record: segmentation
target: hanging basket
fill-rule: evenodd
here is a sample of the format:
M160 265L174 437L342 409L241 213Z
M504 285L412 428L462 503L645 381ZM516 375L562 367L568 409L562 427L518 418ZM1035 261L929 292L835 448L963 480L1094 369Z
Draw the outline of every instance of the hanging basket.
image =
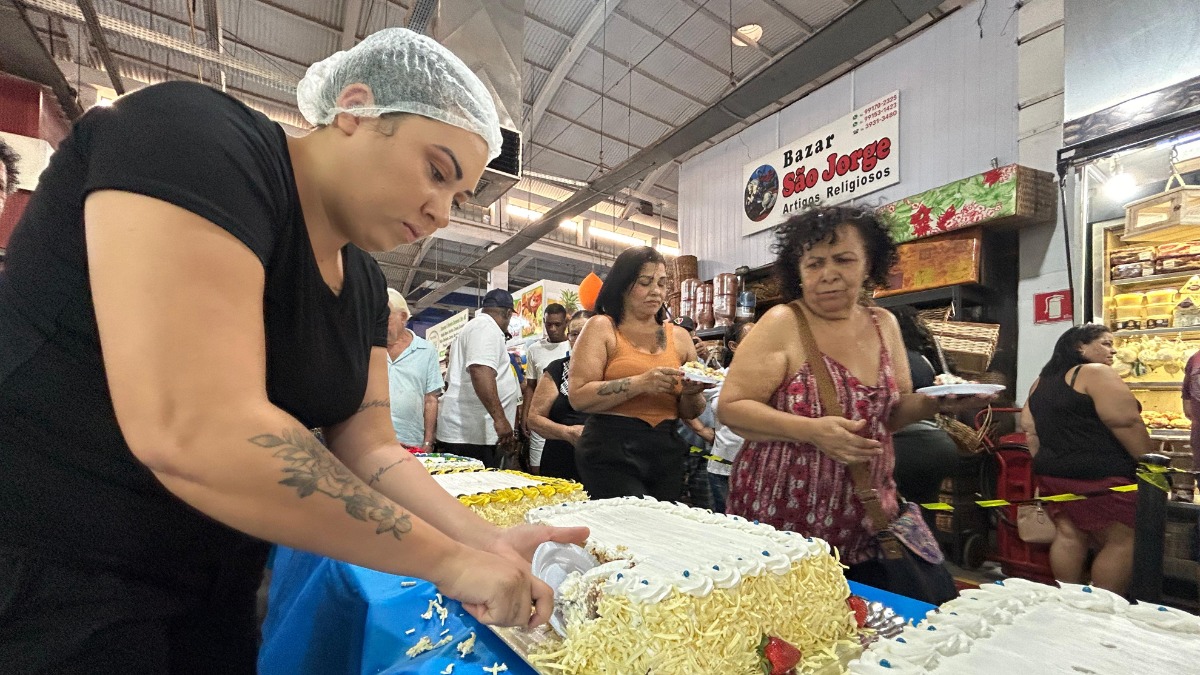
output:
M983 373L987 371L995 352L1001 326L994 324L976 323L956 321L928 321L928 326L941 348L952 357L960 370L972 373Z

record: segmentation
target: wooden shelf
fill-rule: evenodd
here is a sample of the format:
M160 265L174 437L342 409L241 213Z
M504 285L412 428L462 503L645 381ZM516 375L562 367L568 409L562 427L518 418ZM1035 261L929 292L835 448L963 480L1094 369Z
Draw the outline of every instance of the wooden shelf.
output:
M1161 441L1190 441L1190 430L1186 429L1153 429L1148 429L1151 440Z
M1159 274L1128 279L1114 280L1110 282L1112 286L1124 288L1126 287L1149 286L1166 284L1174 282L1185 282L1200 272L1194 270L1192 271L1166 274Z
M1178 390L1182 388L1183 382L1179 381L1170 382L1166 381L1134 381L1124 380L1130 389L1169 390Z
M991 293L986 287L975 284L962 284L926 290L895 294L873 299L879 307L890 308L905 305L923 305L943 303L956 305L956 312L961 311L961 304L986 305L991 299Z
M1192 327L1174 328L1163 328L1132 330L1122 330L1114 331L1113 335L1119 338L1152 335L1200 334L1200 326L1190 326Z

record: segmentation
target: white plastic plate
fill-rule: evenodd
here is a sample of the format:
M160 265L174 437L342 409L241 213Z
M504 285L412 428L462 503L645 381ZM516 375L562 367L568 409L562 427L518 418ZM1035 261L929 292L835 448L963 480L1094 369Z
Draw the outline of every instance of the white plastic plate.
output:
M964 384L957 384L939 385L921 388L915 392L933 397L939 397L952 395L963 396L998 394L1005 390L1005 386L996 384L968 383Z
M545 542L536 549L532 559L532 571L534 575L551 587L555 594L555 609L549 623L560 636L565 637L565 620L560 610L559 587L572 572L585 572L599 565L598 561L582 547L572 544L564 544L552 542Z

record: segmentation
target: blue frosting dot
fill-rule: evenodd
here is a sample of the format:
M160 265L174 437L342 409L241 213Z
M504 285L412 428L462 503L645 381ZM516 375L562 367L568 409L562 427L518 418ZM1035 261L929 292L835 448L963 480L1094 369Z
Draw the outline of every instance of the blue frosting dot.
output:
M770 556L769 551L765 550L762 553L762 555L766 556Z
M950 612L950 615L954 615L956 616L958 615L957 612Z
M907 644L907 642L904 638L900 637L896 638L896 640L897 642Z
M1086 593L1091 593L1093 592L1091 587L1089 586L1084 586L1082 590Z
M1159 606L1158 609L1158 611L1162 612L1166 612L1169 610L1164 606Z
M891 666L890 662L886 659L882 659L879 661L879 665L885 668L891 668Z
M927 628L928 631L935 631L937 630L936 626L929 625Z
M683 575L686 579L686 577L690 577L690 571L686 570L684 572L683 570Z
M617 580L621 580L623 578L623 574L619 573L618 573L616 577Z
M642 585L648 585L648 580L643 580L641 581Z
M754 519L753 524L758 525L759 523L759 521Z
M720 569L718 565L713 565L712 569L715 571L719 571Z
M808 542L812 542L813 540L814 539L810 536L811 537L806 537L806 539Z

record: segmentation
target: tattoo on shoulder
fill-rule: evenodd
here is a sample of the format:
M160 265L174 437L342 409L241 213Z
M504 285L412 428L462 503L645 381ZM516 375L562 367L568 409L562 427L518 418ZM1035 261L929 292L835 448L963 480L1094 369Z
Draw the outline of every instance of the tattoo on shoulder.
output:
M657 345L660 350L665 350L667 346L665 329L660 325L657 330Z
M284 478L279 483L296 489L299 497L304 498L317 493L343 502L347 513L353 518L376 525L376 534L388 533L398 540L413 529L410 515L385 501L379 494L373 491L334 457L332 453L320 445L312 434L303 429L283 430L282 435L262 434L247 440L260 447L274 450L273 456L285 461Z
M613 395L623 393L629 390L630 384L630 378L623 378L618 380L610 381L603 383L597 391L598 395Z
M359 407L357 412L361 412L369 408L377 407L386 408L390 408L390 404L388 400L381 399L377 399L365 402Z

